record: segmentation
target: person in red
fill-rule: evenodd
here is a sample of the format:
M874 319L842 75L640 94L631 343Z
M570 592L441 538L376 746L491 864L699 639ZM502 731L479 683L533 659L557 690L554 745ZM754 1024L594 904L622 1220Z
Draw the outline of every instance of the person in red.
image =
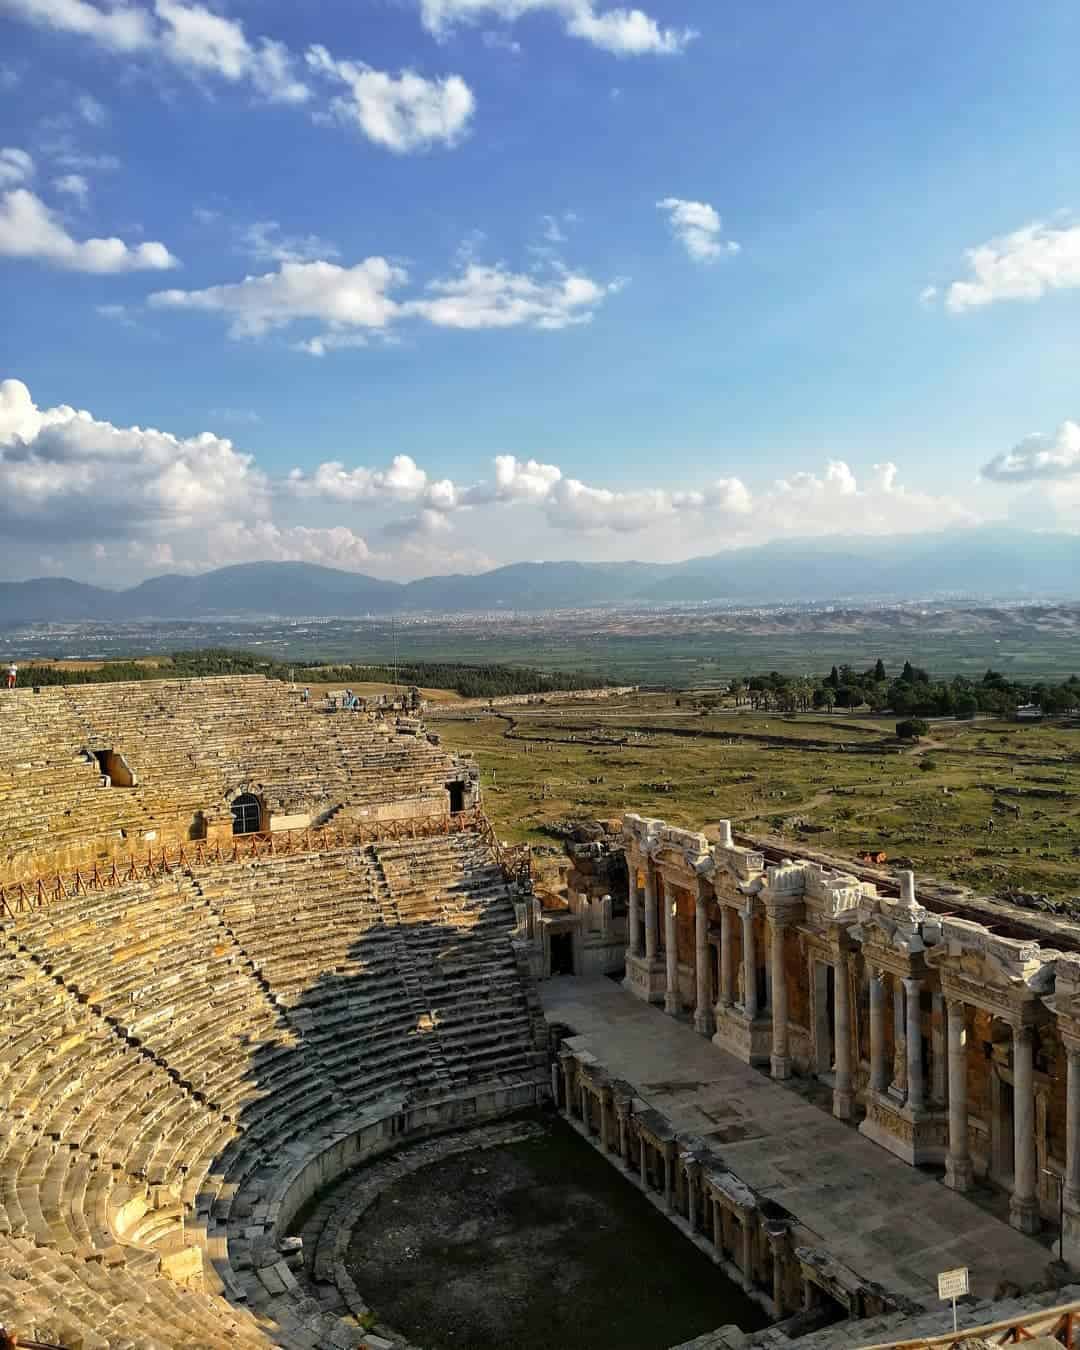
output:
M9 690L15 688L17 677L17 666L13 663L8 666L6 681L6 685Z

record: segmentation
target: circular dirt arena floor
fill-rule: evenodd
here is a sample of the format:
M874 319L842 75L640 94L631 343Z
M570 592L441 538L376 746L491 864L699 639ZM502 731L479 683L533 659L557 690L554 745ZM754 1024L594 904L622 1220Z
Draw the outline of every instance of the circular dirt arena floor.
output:
M394 1182L362 1217L353 1232L346 1260L351 1276L380 1319L428 1350L550 1350L590 1350L616 1344L623 1350L658 1350L731 1322L747 1330L766 1326L764 1314L606 1161L556 1116L536 1115L544 1127L536 1136L514 1143L455 1155Z

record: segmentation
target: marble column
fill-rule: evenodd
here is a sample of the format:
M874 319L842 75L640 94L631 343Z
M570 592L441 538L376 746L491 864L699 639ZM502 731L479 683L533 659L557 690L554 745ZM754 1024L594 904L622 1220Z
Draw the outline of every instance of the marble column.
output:
M742 1229L742 1242L741 1263L742 1285L745 1291L753 1290L752 1255L752 1232L750 1220L740 1218Z
M787 916L770 915L772 987L772 1036L771 1075L778 1080L790 1077L791 1067L789 1051L788 994L785 965L785 934L787 926Z
M945 1172L945 1184L954 1190L965 1191L971 1188L973 1174L969 1148L968 1130L967 1039L964 1002L957 1000L948 1000L947 1008L949 1136Z
M650 964L656 961L658 954L658 936L655 870L650 859L645 858L645 955Z
M905 1002L902 977L896 975L892 981L894 1036L894 1054L892 1087L901 1098L907 1097L907 1067L905 1012Z
M668 1212L673 1211L674 1167L669 1146L664 1145L663 1154L664 1204Z
M907 1105L912 1112L921 1110L925 1104L925 1095L922 1049L921 1006L921 978L908 977L903 980L906 997L907 1023Z
M664 890L664 932L666 967L666 988L664 1002L664 1011L674 1016L679 1010L677 931L677 892L665 885Z
M685 1179L687 1202L687 1220L692 1234L697 1230L697 1197L694 1176L688 1167L685 1173Z
M708 938L707 898L700 882L695 907L695 1003L694 1026L698 1033L707 1036L712 1032L712 1021L710 991L710 970Z
M560 1102L560 1072L558 1063L553 1061L551 1065L551 1084L553 1104L558 1110Z
M647 1154L648 1145L645 1136L639 1132L639 1151L640 1177L642 1189L647 1192L649 1188Z
M571 1056L565 1055L561 1060L564 1082L564 1097L566 1114L568 1119L573 1119L574 1099L572 1084L573 1080L573 1072Z
M931 1084L930 1095L932 1100L938 1103L945 1103L947 1099L947 1062L944 1000L942 994L935 992L932 996L931 1065Z
M628 1170L631 1166L631 1158L629 1146L629 1136L626 1110L621 1109L616 1105L618 1125L619 1153L624 1167Z
M784 1250L785 1244L784 1233L776 1236L770 1235L769 1240L772 1257L773 1272L772 1285L772 1295L777 1319L782 1319L784 1315Z
M590 1128L589 1109L589 1095L587 1089L583 1083L580 1088L580 1101L582 1121L586 1135L589 1136L591 1132Z
M714 1196L707 1196L707 1201L711 1201L713 1238L713 1244L718 1256L722 1258L723 1252L722 1210Z
M1075 1213L1080 1213L1080 1043L1066 1043L1067 1067L1066 1166L1064 1182L1065 1190L1065 1208Z
M602 1150L605 1154L610 1152L608 1133L609 1116L607 1099L602 1090L600 1098L600 1141Z
M846 1120L851 1118L853 1098L851 1026L848 960L846 952L841 951L834 975L834 1041L835 1069L833 1099L833 1113L835 1117Z
M1036 1189L1035 1118L1033 1076L1033 1032L1030 1027L1013 1026L1013 1068L1014 1090L1013 1111L1014 1133L1014 1187L1010 1205L1010 1223L1023 1232L1036 1233L1040 1223Z
M740 913L742 928L743 951L744 999L744 1012L748 1020L756 1019L758 1011L756 953L752 912L748 911Z
M628 861L629 882L628 893L629 902L628 915L628 946L627 951L628 957L636 957L640 956L641 937L640 928L639 895L637 883L637 864L635 859L631 857Z
M721 903L720 987L718 1001L718 1009L726 1009L731 1007L734 999L734 914L730 906Z
M870 1089L879 1093L885 1092L887 1085L887 1070L885 1054L885 975L883 971L871 968L869 986L870 1036Z

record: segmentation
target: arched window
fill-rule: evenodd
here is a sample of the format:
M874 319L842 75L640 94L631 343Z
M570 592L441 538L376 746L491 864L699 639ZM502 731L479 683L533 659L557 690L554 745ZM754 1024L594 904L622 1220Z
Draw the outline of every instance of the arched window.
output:
M254 794L246 793L235 798L231 805L233 821L233 835L259 832L261 824L261 805L258 798Z

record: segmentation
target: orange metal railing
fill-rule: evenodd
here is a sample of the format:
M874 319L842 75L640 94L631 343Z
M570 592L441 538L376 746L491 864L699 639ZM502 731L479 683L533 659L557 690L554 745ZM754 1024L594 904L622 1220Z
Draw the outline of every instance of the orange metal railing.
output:
M154 879L198 866L246 862L261 859L356 847L381 842L435 837L470 831L478 832L509 882L527 887L531 882L531 850L525 845L505 849L481 808L477 807L454 814L352 822L341 825L235 835L224 841L195 841L127 856L66 874L56 873L11 883L0 883L0 917L15 919L71 896L110 889L141 880Z

